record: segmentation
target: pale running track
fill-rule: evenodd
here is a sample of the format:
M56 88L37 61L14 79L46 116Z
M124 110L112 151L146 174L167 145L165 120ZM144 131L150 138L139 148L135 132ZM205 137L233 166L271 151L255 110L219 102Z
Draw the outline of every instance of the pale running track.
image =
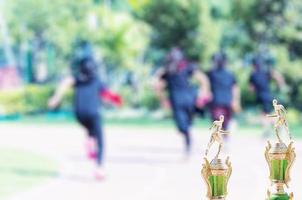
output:
M124 200L196 200L205 199L206 187L200 175L203 153L209 136L208 130L194 130L194 149L193 154L189 160L185 160L182 154L182 141L179 135L175 134L173 129L153 129L109 127L106 130L106 165L107 179L102 182L96 182L92 177L93 165L85 157L83 148L84 138L83 130L77 125L30 125L0 124L0 147L18 148L43 154L58 161L61 167L59 175L43 184L9 198L8 200ZM255 136L243 137L235 135L227 145L233 166L233 174L230 181L228 200L259 200L265 198L268 181L268 171L263 152L264 151L265 141ZM302 141L296 141L295 145L298 156L292 171L291 189L295 192L295 199L302 199L302 159Z

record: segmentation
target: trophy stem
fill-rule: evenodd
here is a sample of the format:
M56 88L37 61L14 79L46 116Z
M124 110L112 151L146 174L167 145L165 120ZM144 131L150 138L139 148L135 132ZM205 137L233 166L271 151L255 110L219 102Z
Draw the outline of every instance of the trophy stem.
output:
M278 194L284 194L285 193L284 188L284 184L280 183L277 183L276 186L276 190Z

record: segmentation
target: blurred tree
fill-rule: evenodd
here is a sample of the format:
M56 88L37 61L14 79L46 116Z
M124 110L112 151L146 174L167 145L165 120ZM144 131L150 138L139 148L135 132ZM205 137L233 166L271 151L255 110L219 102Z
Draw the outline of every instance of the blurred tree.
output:
M9 34L6 19L3 15L3 7L4 1L0 1L0 42L1 40L4 56L3 54L4 59L4 63L2 64L6 64L10 66L15 66L16 62L15 58L13 54L12 46L10 44L9 39L10 41Z
M239 37L233 37L237 48L243 52L259 50L259 47L264 47L269 51L271 51L276 60L276 66L278 70L284 74L288 84L291 84L290 96L286 93L280 94L278 98L285 99L288 103L301 108L301 98L302 94L299 86L302 81L302 74L297 72L301 70L302 42L302 24L300 19L302 16L302 2L298 0L234 0L232 6L232 15L231 15L233 30L237 30Z
M128 2L131 7L134 11L138 11L142 9L145 5L151 1L152 0L128 0Z
M131 14L123 11L115 11L111 10L106 7L101 6L96 9L98 24L99 22L99 26L96 32L100 34L93 35L93 41L100 47L100 51L102 55L104 62L112 69L120 69L125 68L129 70L135 70L139 71L143 64L142 62L145 51L149 43L149 27L144 23L135 19Z
M10 26L13 31L15 42L17 43L25 40L38 43L38 46L46 43L44 42L49 42L53 43L64 53L68 53L70 50L70 44L75 37L81 37L87 29L87 18L86 14L92 8L91 0L80 0L76 1L62 0L54 0L51 2L44 0L18 0L14 1L8 1L7 6L8 8L6 13L9 17Z
M50 47L54 47L56 51L56 63L58 68L64 66L66 63L66 56L70 55L72 44L76 38L80 38L85 36L88 29L87 26L87 18L86 14L92 6L91 0L81 0L77 1L61 0L53 0L51 3L46 0L18 0L14 1L6 1L6 16L8 21L8 25L12 34L13 41L15 48L19 54L27 54L23 51L31 51L33 67L35 66L45 58L44 54L48 49ZM32 71L34 78L36 69L28 71ZM59 72L62 69L58 69Z
M292 86L288 102L301 107L302 103L302 76L301 72L302 40L302 0L236 0L228 1L206 0L79 0L51 0L6 0L2 14L7 21L8 32L17 58L23 58L18 63L25 66L25 59L28 66L44 66L41 60L54 67L48 70L55 75L61 74L64 67L67 68L69 63L69 57L73 49L73 44L76 40L83 39L90 41L94 44L97 54L104 64L107 72L113 81L122 85L122 81L117 80L126 72L132 72L144 88L148 88L147 78L150 74L149 65L146 61L146 57L153 62L164 55L172 46L181 46L190 58L207 64L211 55L221 47L225 48L230 58L230 65L238 76L244 92L248 94L247 86L247 78L250 72L242 67L242 57L258 49L260 44L264 44L276 59L276 66L285 76L288 83ZM28 67L24 70L29 73L28 80L38 69ZM253 101L250 96L244 95L247 104ZM144 96L142 92L139 96Z
M300 19L302 16L301 8L302 10L302 2L298 0L244 0L246 1L238 0L234 0L232 13L233 21L243 26L250 38L250 42L252 46L256 47L261 43L268 44L280 44L286 46L290 50L291 56L302 56L302 46L298 44L302 44L302 24Z
M8 19L9 28L11 29L13 42L15 47L24 54L30 55L32 65L37 66L41 60L46 60L54 66L53 69L54 74L62 73L62 67L67 67L70 55L76 40L87 40L95 44L96 52L100 52L100 55L106 65L115 70L123 68L136 68L140 67L145 48L148 44L149 38L149 30L147 25L133 18L129 12L117 10L111 10L109 6L104 6L103 1L99 3L93 0L80 0L76 1L66 0L53 0L51 3L46 0L18 0L14 1L7 1L5 15ZM112 0L112 6L120 7L117 5L126 5ZM35 75L35 68L26 70L31 73L30 77ZM25 53L30 50L30 54Z
M96 9L97 19L99 26L96 31L99 34L95 34L92 38L99 48L99 52L106 67L107 82L114 86L124 95L129 96L126 100L132 106L137 105L129 102L137 102L140 94L145 91L143 85L149 84L148 83L150 67L145 61L144 56L149 45L150 35L150 27L145 23L135 18L128 12L114 9L110 9L106 6L101 6ZM131 81L129 82L128 74L131 74Z
M155 0L151 1L131 1L136 14L140 18L145 21L151 26L153 31L152 38L152 47L156 50L161 50L166 51L174 46L180 46L192 60L200 60L207 53L205 52L212 48L206 48L213 44L217 45L218 38L215 25L211 19L209 8L206 2L197 0L189 0L185 1L179 0Z

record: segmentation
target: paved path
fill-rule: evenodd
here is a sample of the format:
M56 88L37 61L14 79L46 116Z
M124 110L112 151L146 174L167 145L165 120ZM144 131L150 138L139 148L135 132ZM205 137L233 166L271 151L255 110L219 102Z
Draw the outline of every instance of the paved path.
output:
M8 200L101 200L168 200L186 200L205 199L205 185L200 176L200 171L202 159L202 154L208 138L206 130L194 130L194 153L190 160L185 161L182 156L181 140L174 130L167 129L161 130L155 128L151 130L111 127L106 129L107 155L106 163L107 175L106 180L100 183L94 181L91 172L94 166L84 158L83 147L84 135L82 129L75 125L64 126L60 125L43 126L25 125L13 125L1 124L0 129L0 147L12 147L42 153L59 161L61 167L59 176L42 185L25 192L18 194ZM233 166L233 174L230 181L229 194L228 200L253 200L264 199L266 192L268 172L263 153L265 142L255 137L241 137L234 135L228 146L229 152ZM298 159L293 168L291 188L295 193L295 199L302 199L302 159L302 141L296 141Z

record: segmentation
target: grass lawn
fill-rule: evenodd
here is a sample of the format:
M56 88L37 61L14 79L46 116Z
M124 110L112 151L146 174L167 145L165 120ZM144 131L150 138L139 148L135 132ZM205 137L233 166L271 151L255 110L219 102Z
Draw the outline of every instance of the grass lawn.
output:
M43 182L52 177L56 176L57 172L57 167L55 162L49 159L44 156L20 150L10 149L0 149L0 199L16 193L30 188Z

